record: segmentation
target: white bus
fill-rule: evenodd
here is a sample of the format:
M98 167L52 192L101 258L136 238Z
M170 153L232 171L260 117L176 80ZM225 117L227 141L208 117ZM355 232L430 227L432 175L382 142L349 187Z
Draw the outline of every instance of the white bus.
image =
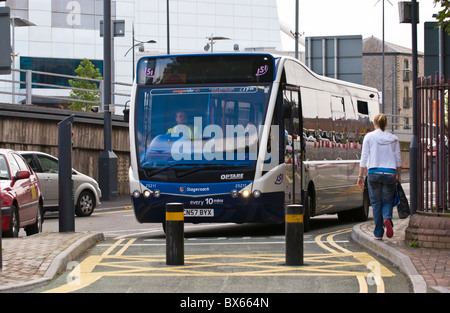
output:
M341 219L367 220L369 205L367 190L360 189L356 184L363 136L373 129L372 121L379 109L377 89L319 76L294 58L265 54L235 54L170 55L141 58L138 63L136 80L133 87L130 109L130 142L131 146L130 189L136 217L139 222L165 222L165 204L172 202L184 203L185 222L280 223L284 221L284 209L287 204L303 204L305 209L304 228L309 229L309 218L317 215L338 213Z

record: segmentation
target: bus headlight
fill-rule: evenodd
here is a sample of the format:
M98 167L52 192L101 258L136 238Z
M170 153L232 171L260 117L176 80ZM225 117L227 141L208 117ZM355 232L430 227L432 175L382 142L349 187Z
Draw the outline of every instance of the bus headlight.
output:
M151 195L151 191L147 189L145 191L144 189L143 195L145 198L149 198Z
M260 197L261 196L261 192L258 190L254 190L253 192L253 196L256 198Z
M245 189L242 191L242 195L245 199L246 198L250 196L250 191Z
M134 198L139 198L140 196L140 192L137 190L135 190L132 195L133 195Z
M154 189L153 195L155 198L159 198L160 194L160 191L156 189L155 191Z

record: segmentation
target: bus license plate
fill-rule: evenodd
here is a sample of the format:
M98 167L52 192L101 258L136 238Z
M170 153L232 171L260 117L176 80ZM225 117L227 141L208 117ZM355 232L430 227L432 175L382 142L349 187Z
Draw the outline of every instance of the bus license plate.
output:
M187 217L213 217L214 215L214 209L184 209L184 216Z

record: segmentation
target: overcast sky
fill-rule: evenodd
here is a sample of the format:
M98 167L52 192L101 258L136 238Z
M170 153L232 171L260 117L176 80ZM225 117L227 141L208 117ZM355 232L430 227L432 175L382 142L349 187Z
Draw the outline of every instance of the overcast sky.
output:
M299 0L299 32L304 34L305 37L314 36L357 35L361 35L365 38L372 36L382 39L382 2L385 1L385 41L406 47L411 48L412 44L411 35L411 24L400 24L399 19L398 0L307 0ZM420 16L420 23L418 26L418 47L419 51L424 51L424 41L423 36L424 22L436 20L431 16L441 10L440 6L435 6L432 0L418 0ZM295 6L296 0L277 0L279 17L288 24L295 30ZM294 50L294 41L286 36L282 36L283 44L289 45L284 49Z

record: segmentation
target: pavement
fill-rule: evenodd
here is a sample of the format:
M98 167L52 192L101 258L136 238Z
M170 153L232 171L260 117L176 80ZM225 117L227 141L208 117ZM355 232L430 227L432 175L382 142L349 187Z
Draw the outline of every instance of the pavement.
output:
M3 266L0 272L0 293L10 292L15 293L24 292L44 285L61 274L70 266L70 262L80 258L99 242L104 240L103 234L94 232L44 232L33 236L18 238L2 238L2 256ZM439 292L450 293L450 250L408 247L405 242L405 230L408 225L409 218L401 220L394 218L394 236L389 239L385 238L381 241L373 240L373 233L374 224L372 220L354 226L351 235L353 240L397 266L401 271L409 277L415 293Z
M405 274L410 278L414 293L431 293L435 292L446 293L450 293L450 249L417 248L408 246L405 240L405 231L409 224L409 217L405 219L395 219L395 211L393 220L394 228L394 236L390 238L383 237L381 241L373 239L374 222L371 220L354 226L352 230L351 238L369 250L382 257L396 266Z

